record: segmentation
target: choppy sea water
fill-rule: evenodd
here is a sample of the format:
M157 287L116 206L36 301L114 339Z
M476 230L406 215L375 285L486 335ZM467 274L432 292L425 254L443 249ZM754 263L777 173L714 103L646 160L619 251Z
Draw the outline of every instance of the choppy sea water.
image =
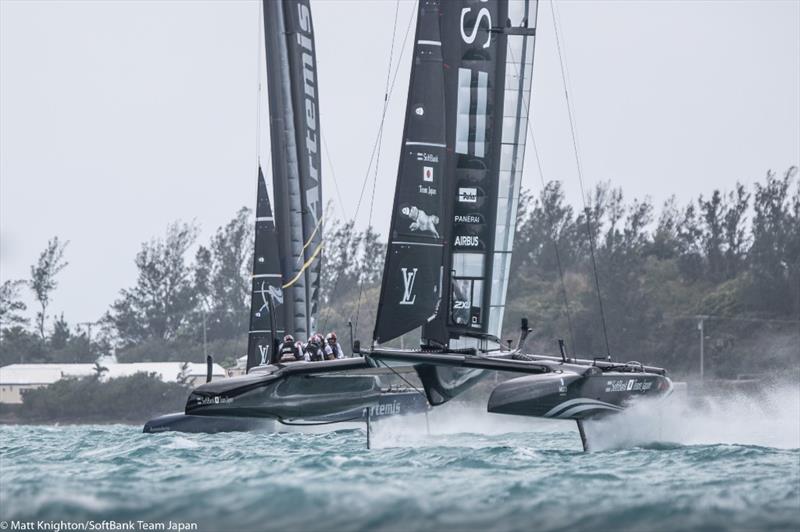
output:
M0 522L30 521L196 523L198 530L626 530L800 530L800 392L795 386L775 391L760 399L732 397L697 408L676 400L666 405L641 404L612 420L586 426L594 451L584 454L573 423L488 415L477 406L447 405L431 412L429 434L423 416L385 422L373 428L372 449L367 451L364 428L347 428L326 433L142 434L140 426L0 426Z

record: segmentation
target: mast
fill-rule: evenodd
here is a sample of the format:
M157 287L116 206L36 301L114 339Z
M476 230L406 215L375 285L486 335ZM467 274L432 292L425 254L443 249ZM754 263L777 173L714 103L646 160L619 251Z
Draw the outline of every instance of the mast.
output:
M526 137L537 4L536 0L451 0L445 1L421 0L404 138L385 270L374 340L383 343L422 324L422 342L451 348L472 347L484 350L501 335ZM444 146L438 159L435 212L442 222L427 254L414 252L420 245L401 232L404 195L418 185L407 143L420 135L439 133L444 126ZM418 113L418 89L438 95L443 87L443 108L434 115ZM432 66L420 55L426 48L421 43L436 39L441 65ZM415 298L424 304L402 309L399 305ZM432 117L423 131L413 129L425 117ZM426 27L426 20L437 21ZM438 268L438 280L432 272Z
M277 249L280 256L284 297L283 322L287 331L303 339L313 332L315 319L318 311L322 237L322 203L320 171L318 86L311 14L308 0L263 0L264 14L268 91L269 97L273 187L275 198L275 215L278 234Z
M278 240L266 185L262 170L259 165L258 176L254 256L252 282L250 324L248 339L247 368L271 362L277 350L277 345L284 332L282 276L280 261L277 254Z

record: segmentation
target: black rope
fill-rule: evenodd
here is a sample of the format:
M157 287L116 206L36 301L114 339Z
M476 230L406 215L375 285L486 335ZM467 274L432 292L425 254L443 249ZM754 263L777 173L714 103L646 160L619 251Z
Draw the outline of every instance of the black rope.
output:
M378 141L384 126L386 110L386 106L391 99L392 94L404 53L407 40L414 17L414 12L412 10L401 47L397 65L395 67L395 72L388 94L385 98L384 110L370 157L368 167L362 182L361 192L353 215L350 221L354 222L358 215L366 185L368 180L378 145ZM334 298L336 294L343 271L340 269L339 273L336 278L330 297ZM345 244L348 249L355 231L351 231ZM322 329L325 330L328 320L329 314L326 314L326 318Z
M590 211L587 203L582 176L582 171L577 143L576 127L568 92L568 86L565 63L565 59L562 53L557 20L556 11L553 0L550 0L550 4L559 60L561 74L569 120L572 141L584 210L586 216L587 234L589 243L592 267L594 275L595 285L598 301L603 333L607 355L610 356L610 347L608 338L607 327L602 299L598 273L595 255L594 237L590 220Z
M395 12L391 45L385 86L384 103L377 142L376 160L374 169L373 184L369 212L368 218L367 231L370 231L372 218L374 210L374 200L378 175L383 133L386 115L388 107L390 89L392 84L391 80L392 76L392 67L398 16L399 10L399 0L396 0ZM359 284L359 293L356 310L356 316L354 322L354 336L358 337L358 331L360 312L365 276L362 275ZM398 68L400 63L398 59Z
M558 270L564 309L568 324L568 329L573 349L575 345L575 340L574 331L569 304L560 252L555 233L551 238L555 254ZM531 113L528 103L524 97L521 99L525 107L527 117L526 124L526 129L531 141L535 155L540 182L543 192L546 187L539 153L534 134L531 125ZM521 76L517 67L518 63L513 53L513 49L509 47L508 49L518 77ZM548 220L552 224L552 221Z
M398 372L393 368L386 363L379 360L375 360L379 365L381 364L385 367L391 371L404 382L427 400L427 396L420 390L406 379Z

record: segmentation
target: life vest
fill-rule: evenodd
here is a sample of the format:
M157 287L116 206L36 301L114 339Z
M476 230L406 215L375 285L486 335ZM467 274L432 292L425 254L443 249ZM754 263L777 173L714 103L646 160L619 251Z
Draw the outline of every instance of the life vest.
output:
M284 362L289 361L301 360L302 359L300 351L294 343L288 344L282 343L279 349L279 360Z

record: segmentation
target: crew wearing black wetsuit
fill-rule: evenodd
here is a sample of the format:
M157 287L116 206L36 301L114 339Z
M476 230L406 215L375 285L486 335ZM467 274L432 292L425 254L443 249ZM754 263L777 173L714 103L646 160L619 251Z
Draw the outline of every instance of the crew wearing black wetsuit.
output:
M300 349L296 343L292 335L286 335L279 347L279 362L290 362L303 360L303 356Z

